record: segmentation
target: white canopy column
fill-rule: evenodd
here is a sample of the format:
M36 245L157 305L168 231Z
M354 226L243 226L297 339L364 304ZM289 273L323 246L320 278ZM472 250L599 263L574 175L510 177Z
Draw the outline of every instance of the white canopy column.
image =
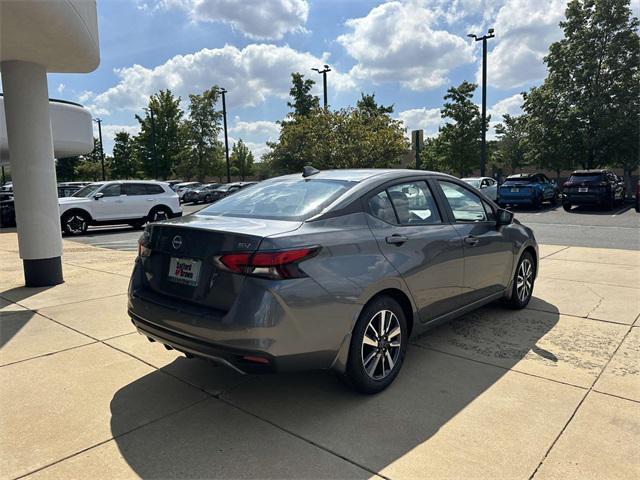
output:
M7 139L0 139L0 145L7 144L13 184L20 256L23 260L26 287L49 286L63 282L61 258L62 246L54 155L54 147L47 82L47 72L90 72L99 65L99 55L96 4L91 0L32 0L28 1L0 0L0 60ZM79 140L67 153L72 154L88 153L92 147L92 135L85 142L84 135L91 130L91 119L87 112L85 124L78 129ZM83 109L78 105L66 110ZM71 132L68 136L73 139L75 135Z

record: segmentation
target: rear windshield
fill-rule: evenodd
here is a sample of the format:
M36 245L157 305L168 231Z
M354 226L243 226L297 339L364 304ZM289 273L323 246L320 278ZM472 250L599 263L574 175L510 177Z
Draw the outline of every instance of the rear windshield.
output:
M569 177L569 182L575 183L584 182L599 182L603 180L603 174L572 174L570 178Z
M518 178L506 179L503 185L507 186L512 185L521 185L531 183L533 182L533 177L520 177Z
M306 220L319 212L355 184L355 182L332 180L322 180L287 179L283 180L262 182L247 189L243 189L225 198L202 210L198 214L221 216L229 216L249 218L259 218L298 221Z

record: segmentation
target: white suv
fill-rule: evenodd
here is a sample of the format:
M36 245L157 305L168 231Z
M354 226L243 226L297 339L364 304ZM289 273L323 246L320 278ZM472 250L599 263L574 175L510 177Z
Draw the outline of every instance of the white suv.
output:
M148 221L154 221L181 216L182 212L178 196L166 183L154 181L109 181L92 183L77 191L73 196L59 198L59 204L61 219L61 225L64 232L71 235L78 235L84 233L90 225L103 225L126 224L138 228Z

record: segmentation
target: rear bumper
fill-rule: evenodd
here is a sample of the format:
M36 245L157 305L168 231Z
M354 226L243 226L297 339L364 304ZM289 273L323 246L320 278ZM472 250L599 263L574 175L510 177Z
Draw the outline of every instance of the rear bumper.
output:
M503 204L520 205L522 204L527 205L531 205L534 201L534 197L530 196L526 197L514 197L502 196L498 195L498 201Z
M563 203L566 204L578 205L585 204L602 204L606 202L606 196L599 194L581 194L572 193L568 194L563 194Z
M199 306L184 300L151 292L143 287L141 267L136 262L129 291L128 313L139 333L181 352L215 361L244 373L267 373L331 368L344 340L350 333L353 317L360 309L360 305L339 303L317 289L317 284L309 279L299 279L299 285L264 285L265 280L246 279L241 293L230 310L226 312ZM260 357L261 362L244 357Z

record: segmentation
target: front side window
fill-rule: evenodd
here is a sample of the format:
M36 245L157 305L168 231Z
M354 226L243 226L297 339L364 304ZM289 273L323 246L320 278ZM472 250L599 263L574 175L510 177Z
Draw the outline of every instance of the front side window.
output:
M119 184L112 184L107 186L100 191L100 193L102 193L104 197L111 197L120 196L121 194L121 185Z
M411 224L435 224L441 222L440 216L432 194L425 181L419 182L411 182L395 185L387 189L389 195L398 217L399 223L406 225Z
M487 213L480 198L465 188L450 182L439 180L439 184L453 212L454 217L457 222L477 222L488 221Z
M101 186L101 184L91 184L82 188L76 192L71 196L75 197L88 197L98 190Z
M247 189L242 189L202 210L198 214L208 215L287 220L298 221L305 220L320 212L333 201L353 186L356 182L323 179L309 180L298 178L289 178L285 180L264 181Z

